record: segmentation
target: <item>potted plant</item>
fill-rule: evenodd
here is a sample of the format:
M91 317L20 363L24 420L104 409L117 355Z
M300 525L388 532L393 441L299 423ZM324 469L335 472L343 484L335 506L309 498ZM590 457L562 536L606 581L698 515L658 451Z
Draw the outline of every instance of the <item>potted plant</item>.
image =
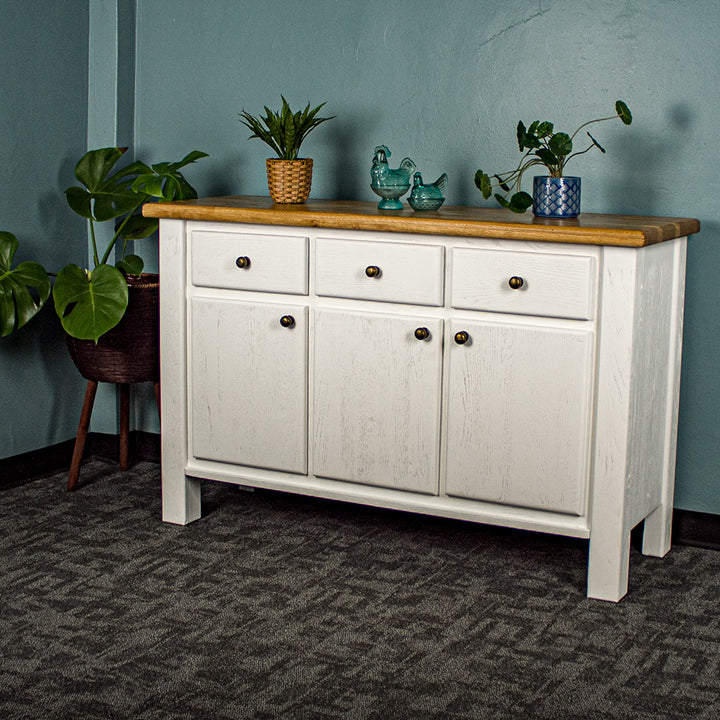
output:
M293 112L285 98L281 94L282 108L277 113L264 106L265 117L255 117L244 110L239 115L239 119L252 133L248 139L258 138L270 146L278 157L265 160L270 197L277 203L304 203L309 195L311 186L313 162L312 158L297 158L302 143L311 131L324 122L335 117L321 118L316 116L326 102L311 110L309 102L303 111Z
M134 288L157 284L157 276L143 275L144 260L128 251L128 242L148 237L157 230L158 220L140 215L141 205L154 199L162 201L197 197L197 193L182 175L179 169L207 155L198 151L191 152L178 162L149 165L136 161L119 170L113 170L127 148L104 148L87 152L76 165L75 176L81 186L73 186L64 191L70 208L89 222L93 268L87 269L70 263L58 272L52 290L55 309L71 344L84 341L96 347L124 319ZM12 264L18 244L12 233L2 232L0 236L0 335L6 335L28 322L50 296L48 273L37 262L26 262L13 269ZM113 231L101 255L96 224L114 220ZM116 262L112 253L119 247L119 257Z
M532 205L534 214L543 217L576 217L580 211L580 177L567 177L564 173L568 161L596 147L603 153L607 152L588 131L590 143L585 149L574 152L573 142L580 131L591 124L619 118L623 124L630 125L632 121L631 113L624 101L618 100L615 104L615 115L584 122L572 135L562 132L555 132L553 124L547 121L535 121L527 129L521 120L517 126L517 138L520 151L526 151L516 170L491 176L478 169L473 180L485 199L489 198L496 187L503 193L495 193L494 197L501 206L517 213L523 213ZM544 166L549 174L534 177L533 196L521 190L521 184L524 173L534 166Z
M191 152L178 162L149 165L138 161L118 170L113 170L127 148L104 148L87 152L76 165L75 176L81 185L68 188L65 194L70 207L89 222L93 265L91 270L70 263L57 274L52 292L56 312L64 328L71 357L88 383L70 468L67 490L74 490L77 484L98 381L120 384L121 411L119 460L121 471L128 467L129 386L133 382L153 381L159 399L159 277L142 272L144 264L140 257L128 252L128 242L148 237L156 231L159 221L140 215L141 206L154 198L162 201L196 198L197 193L180 172L181 168L207 155L198 151ZM12 233L0 232L0 335L7 335L27 323L47 301L51 292L48 274L42 266L32 261L22 263L13 269L12 264L19 243ZM114 221L112 232L101 256L95 224ZM114 253L121 256L113 265Z

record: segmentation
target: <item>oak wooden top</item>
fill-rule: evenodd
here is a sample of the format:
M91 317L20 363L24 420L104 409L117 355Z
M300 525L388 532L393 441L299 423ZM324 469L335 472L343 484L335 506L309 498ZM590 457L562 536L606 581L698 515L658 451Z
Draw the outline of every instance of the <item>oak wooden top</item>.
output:
M408 208L395 211L379 211L376 202L324 200L310 200L303 204L276 204L267 196L226 196L166 203L151 203L143 206L143 214L148 217L274 225L426 234L501 239L558 242L582 244L640 247L696 233L700 230L700 221L690 218L681 218L594 214L582 214L576 219L552 219L536 218L529 212L519 215L503 209L451 206L429 213L415 212Z

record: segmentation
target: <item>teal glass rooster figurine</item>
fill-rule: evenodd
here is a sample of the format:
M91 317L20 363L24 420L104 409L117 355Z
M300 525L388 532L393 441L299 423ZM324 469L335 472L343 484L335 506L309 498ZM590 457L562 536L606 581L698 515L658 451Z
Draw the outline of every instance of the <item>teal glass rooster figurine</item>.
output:
M448 177L445 172L433 183L425 185L420 172L415 172L413 179L413 187L408 201L413 210L418 211L433 211L438 209L444 202L444 193L447 189Z
M375 148L371 171L371 189L382 198L378 205L378 209L402 209L402 204L399 199L410 189L410 177L416 166L410 158L404 158L398 169L391 170L388 165L388 159L391 154L387 146L382 145Z

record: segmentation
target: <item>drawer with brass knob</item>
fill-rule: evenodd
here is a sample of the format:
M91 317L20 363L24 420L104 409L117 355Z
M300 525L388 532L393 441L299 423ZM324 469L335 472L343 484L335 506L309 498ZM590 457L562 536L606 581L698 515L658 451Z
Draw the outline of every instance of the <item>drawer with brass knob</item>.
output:
M594 302L597 268L596 258L591 254L558 254L467 248L453 248L452 253L452 280L451 303L453 308L585 320L594 317Z
M190 267L193 286L306 295L308 291L308 239L302 236L260 235L251 233L202 230L191 231L190 242Z
M323 296L434 306L442 306L443 299L444 248L434 245L319 238L316 242L316 293Z

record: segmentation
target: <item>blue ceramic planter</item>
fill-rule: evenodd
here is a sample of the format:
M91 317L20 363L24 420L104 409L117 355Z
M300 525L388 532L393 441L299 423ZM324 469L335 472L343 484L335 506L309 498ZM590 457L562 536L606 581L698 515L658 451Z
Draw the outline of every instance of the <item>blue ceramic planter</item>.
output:
M581 186L581 179L577 177L567 177L555 178L547 176L535 176L533 184L533 214L539 217L562 218L573 218L580 214Z

